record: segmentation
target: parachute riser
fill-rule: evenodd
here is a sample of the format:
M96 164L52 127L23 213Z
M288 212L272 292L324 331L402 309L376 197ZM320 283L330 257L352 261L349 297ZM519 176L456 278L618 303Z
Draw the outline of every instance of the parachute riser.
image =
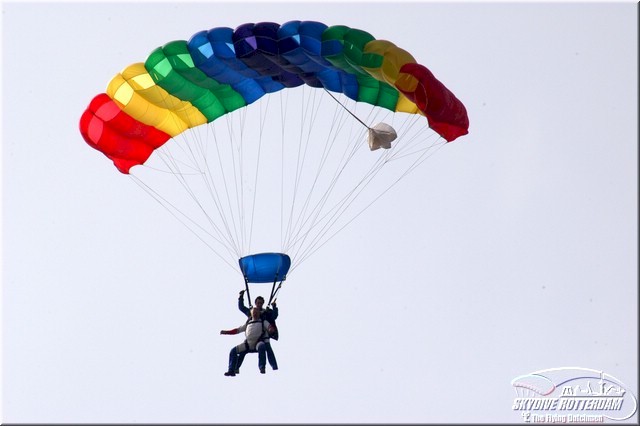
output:
M270 304L275 301L277 293L281 288L283 280L281 280L276 289L276 283L278 283L277 276L274 281L270 292L270 296L267 305L268 306L272 305ZM250 294L249 286L248 285L249 281L247 277L244 278L245 286L245 291L247 298L249 308L253 308L252 300Z
M252 305L249 288L248 283L249 281L247 277L246 276L244 280L245 282L245 290L248 302L249 309L250 307L251 309L253 305Z
M268 302L268 306L270 306L272 302L274 302L275 301L277 292L280 290L283 281L280 281L280 282L277 288L275 286L277 282L277 276L276 279L274 281L271 291L270 297Z

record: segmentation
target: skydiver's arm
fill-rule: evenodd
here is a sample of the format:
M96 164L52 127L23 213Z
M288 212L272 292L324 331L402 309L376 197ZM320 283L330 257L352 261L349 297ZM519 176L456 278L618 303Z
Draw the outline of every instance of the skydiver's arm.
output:
M238 309L242 312L247 316L251 315L250 314L250 309L245 306L244 304L243 293L242 291L238 299Z
M245 323L239 327L229 330L221 330L220 333L222 335L233 335L237 334L246 330L246 328L247 324Z
M271 309L272 311L272 316L271 316L273 320L276 320L278 316L278 308L275 304L275 302L274 302Z

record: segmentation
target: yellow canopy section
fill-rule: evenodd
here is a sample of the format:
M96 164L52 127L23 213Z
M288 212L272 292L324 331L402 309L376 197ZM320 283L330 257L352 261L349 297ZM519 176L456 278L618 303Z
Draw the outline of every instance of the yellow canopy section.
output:
M137 63L129 66L111 80L106 91L109 97L119 104L123 111L140 122L154 127L168 134L173 137L188 129L207 122L206 117L195 107L189 102L178 99L156 84L151 77L142 63Z
M400 73L400 68L407 63L417 63L412 55L397 46L391 42L386 40L372 40L365 45L363 55L371 55L383 58L380 67L369 67L361 66L364 70L379 81L383 81L394 87L397 79ZM415 114L419 111L415 104L408 99L401 93L396 106L396 111Z

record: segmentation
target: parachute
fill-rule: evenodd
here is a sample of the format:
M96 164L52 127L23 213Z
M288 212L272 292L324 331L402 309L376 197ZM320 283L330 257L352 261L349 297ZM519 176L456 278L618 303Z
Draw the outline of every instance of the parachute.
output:
M130 177L210 247L220 258L235 269L230 259L237 259L246 282L282 282L290 272L429 156L431 150L468 133L469 122L464 104L409 53L386 40L378 40L365 31L341 25L330 26L314 21L290 21L281 25L272 22L246 23L235 28L219 27L194 34L188 41L175 40L153 50L144 62L128 65L110 81L105 92L94 97L80 118L80 132L88 144L108 157L120 172ZM280 253L268 247L273 243L253 233L278 226L282 232ZM381 175L380 170L409 157L398 176L380 178L385 185L371 183ZM166 178L173 180L192 207L180 207L173 190L163 194ZM377 189L358 211L341 219L369 186ZM353 179L347 168L358 155L367 158L368 164L356 169L360 176ZM381 115L402 122L400 129L383 122L370 126L366 123ZM281 161L279 166L264 166L264 157ZM287 105L290 96L302 100L294 108ZM259 239L264 251L256 254L253 245ZM363 121L357 115L366 106L369 112ZM436 142L424 145L424 138L436 135ZM331 105L321 111L319 98ZM263 130L275 127L274 134L264 135ZM269 216L267 210L279 210L280 215ZM281 116L269 115L274 108ZM337 189L345 180L343 193ZM330 171L325 179L320 172ZM285 189L294 195L286 198ZM293 129L284 127L298 122Z

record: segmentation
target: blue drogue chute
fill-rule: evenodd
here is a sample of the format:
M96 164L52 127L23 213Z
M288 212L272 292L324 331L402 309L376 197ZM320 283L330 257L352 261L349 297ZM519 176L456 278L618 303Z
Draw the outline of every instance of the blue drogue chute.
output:
M252 306L248 283L273 283L267 307L273 301L277 292L280 288L283 281L286 280L286 276L291 266L291 260L288 255L281 253L259 253L239 258L239 265L244 277L247 296L250 306ZM277 289L274 287L280 281Z

